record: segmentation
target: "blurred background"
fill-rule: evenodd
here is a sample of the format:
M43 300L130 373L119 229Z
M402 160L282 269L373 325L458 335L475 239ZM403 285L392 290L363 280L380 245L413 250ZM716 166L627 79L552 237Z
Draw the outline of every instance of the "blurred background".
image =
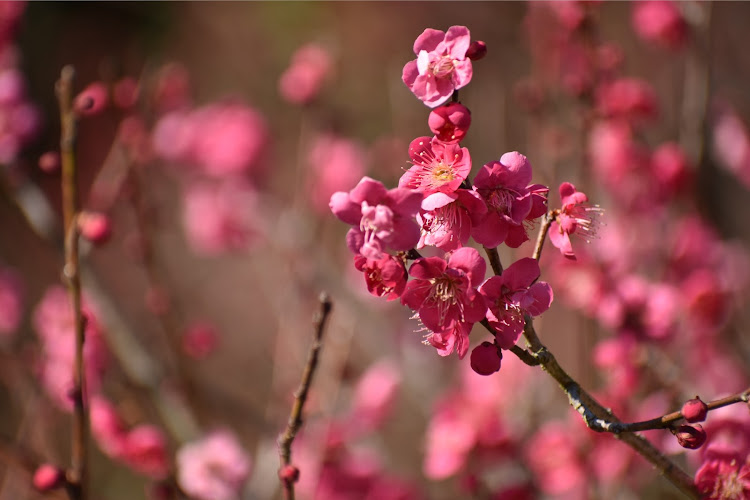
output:
M82 208L98 216L85 249L83 288L103 341L96 390L114 406L127 428L151 423L163 430L169 454L212 429L231 429L253 463L242 498L278 498L276 437L284 428L309 347L319 292L328 291L334 306L305 419L305 430L292 451L302 472L301 498L677 498L677 492L640 460L610 451L624 447L609 436L588 436L552 379L505 356L500 372L484 379L468 373L468 359L438 356L404 306L370 295L345 243L346 227L327 210L330 193L349 190L366 174L393 188L409 165L408 143L429 132L426 109L400 80L403 65L414 58L413 42L424 29L464 25L489 48L459 99L472 110L472 127L464 142L473 160L472 174L507 151L522 151L534 167L534 182L550 186L549 208L559 207L558 184L569 180L606 211L597 238L573 241L580 260L568 262L548 243L542 258L542 276L556 291L552 309L534 322L541 337L571 374L630 420L673 411L696 393L706 400L747 388L750 368L746 302L750 141L745 122L750 116L750 60L744 54L749 3L675 3L679 22L662 13L637 15L628 2L460 2L221 2L33 2L4 5L2 69L15 75L16 88L0 77L3 179L0 206L0 315L6 315L0 366L0 427L4 441L18 443L39 459L64 466L68 461L70 417L50 386L52 348L46 343L40 306L61 281L60 178L53 161L60 130L54 86L64 64L76 67L76 88L89 98L90 110L79 122L78 155ZM171 457L168 475L152 474L107 455L93 438L91 462L92 499L177 498ZM23 468L0 463L0 498L35 498ZM647 432L693 474L701 460L686 456L667 432ZM515 249L499 249L504 264L531 254L532 242ZM451 404L476 414L469 424L443 409ZM476 325L471 345L488 339L488 333ZM457 450L451 457L436 458L444 448ZM571 430L554 434L547 423ZM436 415L451 423L442 431ZM591 462L613 464L599 471Z

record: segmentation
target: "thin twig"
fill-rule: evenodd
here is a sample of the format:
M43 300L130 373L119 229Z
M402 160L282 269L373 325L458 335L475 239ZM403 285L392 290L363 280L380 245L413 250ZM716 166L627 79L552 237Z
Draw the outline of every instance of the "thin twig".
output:
M495 275L498 276L502 275L503 271L503 267L498 253L497 248L491 248L485 246L484 249L489 261Z
M282 467L291 466L291 446L296 435L303 423L302 413L318 362L320 350L322 346L322 338L327 320L332 308L332 303L327 294L322 293L320 297L320 308L313 319L314 329L314 337L308 355L306 364L299 387L295 394L295 399L285 432L278 438L279 453ZM294 500L294 483L296 478L284 475L281 480L287 500Z
M665 415L648 420L630 423L620 423L613 425L613 432L634 432L646 430L663 429L671 427L673 423L684 418L680 410ZM745 402L746 403L750 397L750 387L742 392L706 403L708 413L713 410L734 404Z
M72 434L71 467L68 472L68 492L71 500L85 500L87 496L87 458L88 428L85 399L85 377L83 356L84 334L84 321L82 310L78 247L79 236L76 221L79 208L75 148L77 128L77 119L72 105L74 72L73 66L66 66L62 69L60 79L57 83L56 90L60 109L61 129L62 197L65 244L65 262L63 271L73 309L75 334L75 358L73 370L73 388L71 396L73 401L73 427Z
M555 357L540 341L534 329L531 318L527 316L524 332L532 356L538 359L543 369L557 381L568 397L570 404L583 418L587 426L591 429L598 432L610 432L628 445L654 465L666 478L686 495L691 498L698 499L700 495L691 477L644 438L638 434L630 432L618 432L618 425L622 423L613 412L603 406L587 392L559 365Z
M554 214L552 210L542 217L541 226L538 233L537 239L533 253L532 258L538 261L540 259L545 240L549 229L551 224L554 220Z

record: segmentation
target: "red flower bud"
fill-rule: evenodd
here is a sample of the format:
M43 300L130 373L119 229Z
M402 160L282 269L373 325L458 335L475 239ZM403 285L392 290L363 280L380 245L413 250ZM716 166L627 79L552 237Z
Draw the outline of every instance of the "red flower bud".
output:
M43 464L38 467L34 473L32 480L33 487L38 491L43 492L47 492L57 488L63 485L65 481L65 475L64 471L57 467L50 464Z
M688 423L692 423L701 422L705 420L708 410L707 405L698 397L689 400L682 406L681 411L682 415Z
M38 161L38 165L40 169L46 173L50 174L55 173L60 169L61 161L59 153L55 151L50 151L41 155Z
M430 112L428 120L428 125L439 141L447 143L456 143L462 140L465 136L471 123L471 114L468 108L459 103L451 103L447 105L439 107Z
M689 449L696 449L701 447L706 441L706 433L700 424L691 425L683 424L678 427L675 433L675 436L682 447Z
M95 244L100 244L106 242L109 238L111 234L111 223L109 217L104 214L96 212L82 212L78 218L78 229L83 237Z
M479 60L486 56L487 50L486 44L482 41L473 41L470 45L466 53L466 57L472 60Z
M288 464L281 467L278 472L279 478L285 483L289 482L293 483L298 481L300 473L299 469L295 465Z
M470 359L471 368L478 374L486 376L499 371L501 364L502 354L500 349L493 343L486 341L473 349Z
M100 113L106 106L108 102L108 91L106 86L101 82L93 82L77 95L74 100L73 105L74 111L81 116L88 116Z

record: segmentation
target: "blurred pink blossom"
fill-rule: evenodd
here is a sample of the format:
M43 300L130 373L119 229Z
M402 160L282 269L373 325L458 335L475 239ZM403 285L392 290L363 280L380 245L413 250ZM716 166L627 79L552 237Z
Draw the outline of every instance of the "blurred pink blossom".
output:
M188 327L185 331L182 338L182 349L186 354L194 359L200 360L205 359L211 355L216 349L219 343L219 335L217 330L212 324L205 322L195 322Z
M735 111L724 105L719 105L714 119L712 139L713 145L713 152L721 166L738 178L746 187L750 187L750 133L746 125Z
M107 400L103 396L97 395L93 395L89 400L89 417L92 436L101 450L110 457L118 459L123 456L127 432L126 426L117 412L116 408Z
M232 500L238 497L243 486L251 471L251 458L242 448L236 437L230 432L226 430L218 430L206 435L199 440L186 444L179 448L176 455L178 484L187 494L201 500Z
M326 80L330 77L333 67L333 59L329 51L321 45L310 43L301 47L293 54L290 65L281 76L278 85L280 93L284 99L293 104L307 104L311 102L319 95Z
M313 208L321 214L329 212L328 204L334 192L351 190L365 173L366 165L366 150L357 142L331 133L318 135L312 142L307 161L310 167L308 178L310 200Z
M396 365L388 360L382 360L370 366L357 383L352 402L352 418L358 428L362 426L366 431L371 431L380 427L392 412L395 401L401 382L401 375Z
M73 107L77 114L83 116L92 116L101 113L107 106L109 102L109 95L107 87L103 82L96 81L91 83L87 86L74 98Z
M8 339L15 333L22 319L23 309L23 283L19 274L10 268L0 268L0 338Z
M649 0L632 3L632 24L635 31L644 41L661 45L675 50L684 46L688 36L688 25L681 12L679 2L667 0Z
M263 232L256 192L248 183L227 181L219 184L193 183L185 190L184 199L183 219L188 241L196 252L206 255L216 255L226 252L246 250Z
M185 108L190 105L191 99L191 93L190 78L187 69L179 63L172 62L167 64L161 68L157 77L153 94L154 103L156 108L160 113L164 113Z
M165 479L169 472L169 460L166 439L162 431L158 427L147 424L142 424L132 429L125 435L122 452L122 460L134 470L153 479Z

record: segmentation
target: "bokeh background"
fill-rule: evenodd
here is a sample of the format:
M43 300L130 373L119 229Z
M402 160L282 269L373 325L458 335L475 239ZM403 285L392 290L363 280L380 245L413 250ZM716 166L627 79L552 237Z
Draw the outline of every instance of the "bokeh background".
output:
M381 428L363 441L381 457L383 469L416 486L428 499L471 498L460 479L429 480L423 472L426 431L437 400L457 383L468 361L441 357L423 343L407 308L369 296L344 244L345 225L313 204L316 185L308 152L316 134L328 132L357 142L367 174L393 187L408 164L407 144L415 137L428 134L426 109L400 80L402 66L413 58L412 43L423 29L465 25L488 46L488 56L474 63L474 78L460 98L472 111L473 124L466 140L476 170L507 151L522 151L534 165L534 181L551 186L550 207L557 203L556 185L567 179L607 210L614 197L601 187L585 152L591 124L583 111L587 99L556 86L553 65L567 66L571 61L538 58L554 46L554 23L528 20L529 4L517 2L90 2L72 3L32 2L27 4L14 35L29 100L39 108L39 130L5 170L4 195L0 201L0 266L14 268L23 280L23 321L12 339L4 344L0 393L0 424L3 435L55 463L68 463L70 417L52 404L36 380L41 353L33 322L34 309L50 286L60 282L61 259L59 231L36 231L17 204L21 192L44 196L30 205L48 207L53 218L60 213L60 177L37 168L38 156L57 147L59 132L54 86L63 65L74 64L79 90L95 80L111 84L128 75L149 89L167 64L180 64L188 77L191 107L217 102L241 102L263 115L268 131L254 182L258 195L249 217L259 232L246 246L208 255L195 249L185 230L185 192L195 173L154 156L137 167L136 188L120 178L113 146L127 112L113 106L81 121L78 148L83 207L107 212L113 232L107 244L86 248L84 288L100 312L105 338L133 338L164 373L157 393L187 392L190 410L199 428L231 427L255 462L244 498L279 498L275 438L284 427L309 344L319 291L326 290L335 304L304 425L321 429L349 409L357 380L375 361L390 359L402 380L391 413ZM718 103L750 118L750 62L745 51L750 5L742 2L686 3L679 5L694 29L689 47L671 51L635 36L630 2L606 2L591 8L590 40L614 42L622 49L621 73L652 84L660 111L638 133L638 140L652 147L670 139L684 146L692 179L667 211L696 213L742 253L749 247L748 185L723 166L711 144L712 114ZM589 388L601 384L602 375L590 362L596 341L614 333L567 304L561 292L549 312L536 322L538 332L572 374ZM314 41L330 51L333 66L318 98L304 107L287 101L279 93L279 81L297 48ZM102 388L130 425L142 422L164 423L151 391L128 377L128 348L113 355ZM103 500L142 498L149 480L105 457L92 442L92 491ZM544 377L514 386L516 411L536 423L571 413L553 380ZM750 356L744 295L741 289L729 299L733 306L714 339L727 347L747 384ZM200 362L175 351L175 336L195 322L210 323L218 333L218 346ZM639 212L640 229L629 232L627 246L669 251L663 213L654 226ZM0 498L33 498L25 472L0 464ZM667 498L676 493L655 478L617 498ZM682 352L659 348L656 360L668 368ZM500 249L504 263L531 253L530 242L515 251ZM151 259L135 258L145 227ZM134 110L156 123L155 110L142 100ZM519 382L501 370L491 382L504 387ZM321 438L310 431L308 448L322 452ZM105 204L98 190L113 186L116 197ZM673 394L694 394L696 386L687 383ZM544 106L535 108L533 92L542 89ZM472 337L478 343L486 334L477 326ZM614 498L596 490L592 497ZM171 450L180 444L170 436Z

